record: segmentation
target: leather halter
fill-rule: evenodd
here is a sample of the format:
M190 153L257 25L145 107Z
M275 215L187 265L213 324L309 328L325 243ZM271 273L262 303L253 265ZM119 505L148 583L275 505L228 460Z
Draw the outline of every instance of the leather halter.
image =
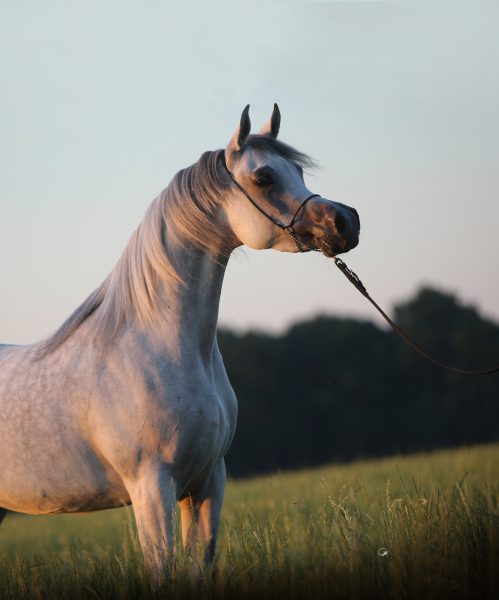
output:
M499 372L499 366L489 369L475 371L462 369L447 365L433 358L420 348L383 310L374 300L370 295L360 279L341 259L335 256L333 259L335 264L350 282L376 309L397 334L414 350L424 358L434 364L442 368L455 373L466 375L486 375ZM298 233L293 229L293 225L300 211L309 200L314 197L320 197L320 194L312 194L302 201L288 225L282 223L275 219L256 203L249 194L237 181L223 160L224 166L231 179L237 187L257 210L278 227L284 231L291 237L299 252L320 251L317 247L311 245L303 241Z
M319 249L303 242L299 234L294 230L293 226L298 215L307 202L314 197L320 197L320 195L315 193L310 195L303 200L295 212L290 222L286 225L277 220L265 211L262 207L257 204L246 190L241 186L227 166L225 160L223 160L224 166L232 181L256 209L274 224L289 235L295 244L299 252L306 252Z

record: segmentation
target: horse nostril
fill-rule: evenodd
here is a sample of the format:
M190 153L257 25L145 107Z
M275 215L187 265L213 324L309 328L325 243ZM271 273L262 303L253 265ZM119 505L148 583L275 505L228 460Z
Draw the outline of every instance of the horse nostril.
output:
M335 218L335 227L337 231L341 236L345 231L347 224L345 217L339 212L337 212Z

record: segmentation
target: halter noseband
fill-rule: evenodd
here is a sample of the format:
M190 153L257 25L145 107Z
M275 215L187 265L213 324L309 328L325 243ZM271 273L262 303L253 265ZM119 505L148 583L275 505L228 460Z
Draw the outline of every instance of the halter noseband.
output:
M316 250L316 248L305 243L297 232L293 228L294 223L298 215L307 202L314 197L320 197L319 193L310 195L302 201L288 225L283 224L274 218L255 202L247 191L241 186L227 166L225 160L223 160L224 167L231 179L237 187L257 210L278 227L289 235L295 244L299 252L307 252L312 250Z

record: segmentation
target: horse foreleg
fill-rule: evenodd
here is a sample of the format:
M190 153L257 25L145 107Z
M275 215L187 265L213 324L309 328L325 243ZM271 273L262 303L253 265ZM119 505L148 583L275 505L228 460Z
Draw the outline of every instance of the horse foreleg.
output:
M184 547L193 558L197 560L197 548L199 544L203 551L204 565L208 566L212 564L215 552L226 481L225 464L223 458L216 466L210 478L199 492L191 495L180 502L181 514L182 535Z
M132 504L140 542L146 564L151 574L153 584L158 587L165 582L173 566L176 496L175 484L166 466L155 464L143 467L137 477L126 483Z
M0 508L0 524L1 524L7 513L7 510L2 508Z
M182 498L179 502L181 514L181 518L182 538L183 546L188 555L192 558L196 556L196 548L198 540L198 531L199 509L200 503L195 495L190 494L188 497Z

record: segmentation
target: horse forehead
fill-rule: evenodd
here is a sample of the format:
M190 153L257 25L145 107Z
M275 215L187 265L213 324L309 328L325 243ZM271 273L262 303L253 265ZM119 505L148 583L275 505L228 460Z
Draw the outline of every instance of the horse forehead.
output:
M293 164L282 156L263 151L257 149L249 148L244 153L241 161L241 165L245 170L252 171L263 166L268 166L279 172L284 172L293 173Z

